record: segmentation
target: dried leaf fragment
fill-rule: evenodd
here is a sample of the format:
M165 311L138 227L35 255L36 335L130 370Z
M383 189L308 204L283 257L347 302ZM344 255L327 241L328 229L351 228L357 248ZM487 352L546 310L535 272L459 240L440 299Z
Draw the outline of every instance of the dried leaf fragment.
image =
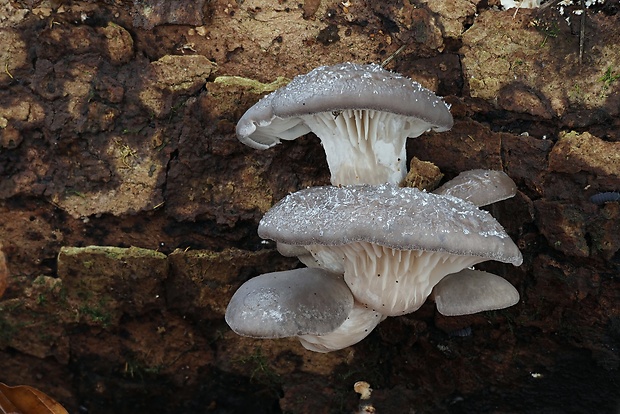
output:
M34 388L27 386L20 386L10 387L0 382L0 414L68 414L68 412L57 402L42 392Z

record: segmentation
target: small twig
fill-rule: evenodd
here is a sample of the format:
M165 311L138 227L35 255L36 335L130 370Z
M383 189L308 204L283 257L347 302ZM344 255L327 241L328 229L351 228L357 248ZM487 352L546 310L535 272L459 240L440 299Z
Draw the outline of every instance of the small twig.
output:
M14 79L13 75L10 73L8 63L9 62L5 63L5 71L8 76L12 79Z
M521 0L515 10L515 11L513 15L513 20L515 19L518 12L521 7L522 2Z
M579 53L578 60L580 66L583 62L583 56L585 37L586 10L585 4L585 0L581 0L581 9L582 9L580 29L579 42Z
M546 3L540 5L542 6L539 7L539 11L541 11L551 6L554 6L562 0L553 0Z
M381 63L381 67L384 68L388 64L399 54L404 50L407 45L406 44L402 44L397 50Z

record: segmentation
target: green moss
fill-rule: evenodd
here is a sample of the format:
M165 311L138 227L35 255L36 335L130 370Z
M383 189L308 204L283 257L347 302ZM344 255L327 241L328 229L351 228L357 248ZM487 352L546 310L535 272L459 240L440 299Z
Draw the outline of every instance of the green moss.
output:
M26 324L12 320L11 313L21 307L22 307L23 303L20 299L11 299L0 304L0 347L3 347L10 343L14 335L18 333L20 329L27 325Z
M166 257L163 253L153 250L135 247L125 248L109 246L89 246L85 247L62 247L59 257L63 255L69 256L87 254L95 254L104 255L109 258L116 259L123 259L132 257L135 258L145 258L152 257L154 258L165 259ZM93 262L89 260L84 262L84 268L87 264L92 266Z
M39 293L37 296L36 301L37 305L41 306L45 304L47 301L46 295L42 293Z
M102 300L97 304L83 304L78 308L79 314L94 323L102 326L103 327L107 327L110 325L112 318L112 314L106 309L104 301Z
M541 19L537 19L532 22L532 24L540 33L544 35L544 39L540 45L540 47L544 47L546 44L549 38L557 38L560 33L560 28L556 22L548 22Z
M253 79L245 78L237 76L218 76L214 81L214 83L221 84L227 86L239 86L248 89L250 93L262 94L274 91L284 86L290 82L290 80L284 77L278 77L273 82L265 84Z
M613 71L611 66L609 66L606 71L604 75L598 80L602 82L603 82L606 87L608 87L614 82L619 79L620 79L620 73Z
M150 366L139 360L132 357L127 359L123 368L122 373L124 377L135 378L142 379L147 376L155 376L159 374L162 370L164 366L160 364Z
M5 346L10 342L14 335L18 331L18 327L15 326L3 316L4 311L3 307L0 307L0 348Z
M281 383L281 377L270 367L270 361L262 354L262 350L260 347L256 347L253 353L247 356L239 358L237 361L246 366L251 373L250 380L258 382L271 387L278 387Z
M609 66L606 70L604 74L599 80L599 81L603 83L603 87L602 96L606 97L607 92L611 85L613 83L619 79L620 79L620 73L613 71L612 66Z

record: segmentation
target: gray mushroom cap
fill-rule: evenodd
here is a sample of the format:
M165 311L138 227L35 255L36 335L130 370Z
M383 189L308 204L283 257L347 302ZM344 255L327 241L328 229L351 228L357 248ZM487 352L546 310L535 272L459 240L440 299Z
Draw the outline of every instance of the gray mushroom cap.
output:
M470 202L478 206L483 206L507 199L512 197L516 194L517 188L513 180L507 174L502 171L478 169L461 172L457 177L447 182L432 192L436 194L454 196Z
M260 338L278 338L305 335L323 335L334 331L346 321L353 308L354 299L343 278L316 267L264 274L253 278L244 283L233 295L226 310L225 319L233 331L239 335Z
M466 315L485 311L501 309L515 305L519 300L519 294L515 287L507 281L499 276L487 272L470 269L465 269L460 272L448 275L441 280L434 288L432 293L438 310L443 316L455 316Z
M237 135L240 141L247 145L259 149L269 148L279 143L281 139L290 140L310 132L310 128L304 124L300 116L316 113L340 111L346 109L365 109L383 111L418 119L430 124L425 129L432 128L438 131L449 130L453 124L453 119L446 104L431 91L403 76L386 70L376 64L357 64L348 62L329 66L321 66L304 75L297 76L286 86L266 96L244 114L237 124Z
M332 246L361 241L400 250L417 250L441 252L464 256L473 256L519 265L523 262L521 253L500 224L487 212L479 209L473 204L458 198L427 193L414 188L402 188L386 184L377 186L364 185L341 187L328 186L310 188L288 195L267 212L259 224L258 233L260 237L291 245L325 245Z

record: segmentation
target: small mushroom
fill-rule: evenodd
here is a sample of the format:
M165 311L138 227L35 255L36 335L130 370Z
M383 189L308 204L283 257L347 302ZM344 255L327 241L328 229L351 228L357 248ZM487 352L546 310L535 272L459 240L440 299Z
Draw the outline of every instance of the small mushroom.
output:
M325 150L331 174L331 181L333 185L400 183L406 174L406 154L405 145L407 137L416 137L428 130L445 131L452 127L453 119L448 106L431 91L403 76L386 70L375 64L364 65L352 63L344 63L335 65L318 67L307 74L295 77L288 85L266 96L247 111L238 122L236 132L240 141L254 148L261 149L270 148L284 140L292 140L312 131L319 137Z
M436 303L437 309L443 316L455 316L466 315L484 311L502 309L515 305L519 300L519 294L513 285L499 276L487 272L470 269L463 269L462 271L445 276L435 287L432 295Z
M513 180L507 174L502 171L478 169L461 172L457 177L447 182L432 192L436 194L454 196L470 202L480 207L510 198L516 194L517 188Z
M354 344L366 337L386 317L355 302L349 289L342 277L318 268L305 268L264 274L248 280L235 292L226 310L225 320L234 332L240 335L258 338L278 338L297 336L304 348L318 352L328 352L344 348Z
M268 211L259 224L258 233L262 238L274 240L279 243L302 246L312 254L318 265L335 273L342 273L356 300L383 315L393 316L413 312L422 305L436 284L445 276L486 260L493 260L520 265L522 261L521 253L499 223L487 212L479 209L473 204L454 197L427 193L414 188L401 188L390 185L336 187L330 186L309 188L289 195Z
M264 274L248 280L233 295L226 310L225 319L233 331L240 335L258 338L278 338L305 335L323 335L334 331L345 322L353 307L353 296L342 278L321 269L313 268L305 268Z

